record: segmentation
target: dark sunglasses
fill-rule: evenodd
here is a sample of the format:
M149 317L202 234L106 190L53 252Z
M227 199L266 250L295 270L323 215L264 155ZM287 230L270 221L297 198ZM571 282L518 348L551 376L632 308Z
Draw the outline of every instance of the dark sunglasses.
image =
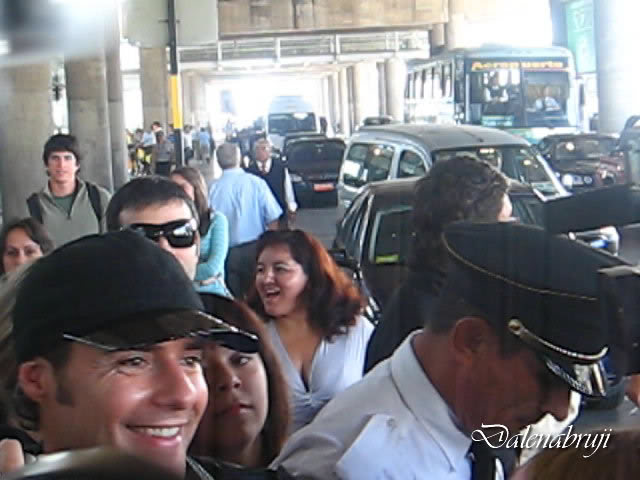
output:
M158 225L152 224L136 223L125 227L153 241L157 242L162 236L166 239L171 247L178 248L185 248L193 246L195 242L197 230L197 226L195 220L191 219L190 220L182 219Z

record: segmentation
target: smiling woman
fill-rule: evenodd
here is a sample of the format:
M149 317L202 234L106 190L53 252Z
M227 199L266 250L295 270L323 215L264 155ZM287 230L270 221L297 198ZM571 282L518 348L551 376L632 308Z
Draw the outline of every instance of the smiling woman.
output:
M264 319L284 370L290 390L293 409L293 432L312 421L318 411L335 395L361 378L366 347L373 328L369 321L361 315L364 298L348 277L339 268L319 241L301 230L287 231L268 231L258 240L255 284L249 295L249 303Z

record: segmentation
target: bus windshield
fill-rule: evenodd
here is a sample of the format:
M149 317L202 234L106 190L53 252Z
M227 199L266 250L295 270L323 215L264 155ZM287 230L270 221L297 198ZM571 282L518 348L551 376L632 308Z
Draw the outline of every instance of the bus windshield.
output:
M502 171L506 176L519 182L531 186L547 197L554 197L566 193L555 176L546 164L530 146L513 146L473 147L436 151L432 156L436 162L460 156L468 156L478 160L486 161Z
M471 123L490 127L515 128L548 127L546 128L569 126L568 111L570 86L568 73L556 71L533 71L521 70L519 63L515 62L510 68L504 68L471 72L470 77L471 90L470 111Z

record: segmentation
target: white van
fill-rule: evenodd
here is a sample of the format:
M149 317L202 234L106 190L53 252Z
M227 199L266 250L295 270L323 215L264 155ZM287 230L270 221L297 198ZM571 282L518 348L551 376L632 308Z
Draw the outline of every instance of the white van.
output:
M274 98L269 107L266 123L266 131L268 138L274 147L282 150L284 143L284 139L287 134L300 132L321 133L319 118L310 102L306 101L302 96L279 96Z

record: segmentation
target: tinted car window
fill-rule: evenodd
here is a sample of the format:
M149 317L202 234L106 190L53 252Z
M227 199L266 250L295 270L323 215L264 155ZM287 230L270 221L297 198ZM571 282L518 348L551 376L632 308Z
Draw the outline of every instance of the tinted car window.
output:
M361 226L365 215L369 197L363 194L362 199L357 205L354 205L353 222L350 224L345 236L345 250L349 256L355 259L359 259L360 251L359 238L360 240Z
M343 183L349 186L358 188L370 182L384 180L388 178L394 153L394 148L388 145L376 144L352 144L342 166L343 178Z
M598 159L603 155L610 153L614 149L615 143L615 139L604 139L578 138L559 142L555 149L555 161L562 162L571 162L591 158Z
M412 226L412 207L408 205L404 205L385 210L381 210L377 212L372 233L372 239L370 249L370 263L379 265L384 264L406 264L410 243L414 234Z
M399 162L397 178L405 178L417 176L425 176L426 171L422 157L412 151L406 150L401 155Z
M521 183L530 185L546 195L556 195L564 192L557 179L543 161L530 146L495 146L493 147L477 147L446 150L435 152L434 157L435 161L441 161L460 156L469 156L476 159L486 161L498 168L507 176Z

